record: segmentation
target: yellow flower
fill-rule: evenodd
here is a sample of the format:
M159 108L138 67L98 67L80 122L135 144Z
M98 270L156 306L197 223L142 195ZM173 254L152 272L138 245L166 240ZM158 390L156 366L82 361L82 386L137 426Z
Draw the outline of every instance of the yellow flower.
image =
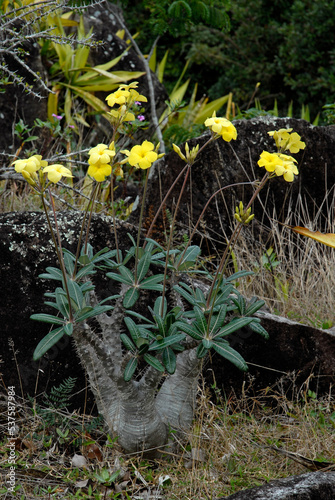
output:
M56 184L60 181L62 177L67 177L72 178L73 176L70 170L62 165L60 164L55 164L47 166L43 169L43 173L47 173L47 178L48 176L49 181Z
M283 161L283 165L278 168L275 172L277 176L283 175L285 181L289 182L293 182L294 178L294 175L298 175L300 173L299 172L295 164L297 162L293 157L283 154L279 154L280 159Z
M35 155L25 160L17 160L13 162L14 167L16 172L23 174L23 170L24 172L30 174L34 174L42 167L48 166L48 162L43 160L41 155Z
M138 82L134 82L128 85L120 85L119 89L115 92L107 96L106 99L109 106L112 107L116 104L121 105L119 106L126 105L129 107L136 101L143 102L147 102L147 98L141 95L135 90L138 86ZM123 121L128 121L127 119Z
M127 159L120 163L128 162L131 166L135 166L136 168L147 169L162 155L158 155L154 150L154 145L150 142L145 140L141 145L137 145L132 148L131 151L126 150L120 151L127 156Z
M109 115L113 117L114 121L124 122L127 121L134 121L136 116L132 113L127 111L127 106L125 105L121 105L118 110L112 110L108 112Z
M277 176L283 176L286 182L291 182L294 180L294 175L298 175L298 170L295 164L296 160L292 157L284 154L276 153L271 153L263 151L258 162L259 167L263 167L264 166L267 171L272 172Z
M283 160L279 158L278 154L274 153L270 153L266 151L263 151L260 156L260 160L258 161L258 165L261 167L265 167L265 169L269 172L275 172L278 168L283 166Z
M112 107L116 104L122 105L126 103L129 96L130 96L130 92L127 90L122 90L120 87L116 92L112 93L106 97L106 99L108 106Z
M111 174L112 168L110 164L103 163L99 162L99 161L94 164L90 164L90 159L89 161L89 167L87 173L89 175L93 178L98 182L103 182L107 176L108 177Z
M289 140L284 150L288 150L292 153L296 153L300 151L301 149L305 149L306 145L305 142L301 141L300 142L301 136L295 132L291 134L290 135Z
M279 151L280 149L284 150L283 148L289 139L290 133L293 129L292 128L289 128L285 129L280 129L277 131L271 131L267 133L274 138L276 145Z
M103 144L99 144L95 147L90 150L89 153L90 156L89 161L89 165L93 165L99 162L102 164L105 164L110 163L112 157L114 157L116 153L114 147L114 142L108 147L107 145Z
M221 136L226 142L230 142L232 139L236 140L237 136L237 132L235 127L230 121L225 118L216 117L215 110L211 118L206 119L205 124L210 129L215 133Z
M300 142L301 136L295 132L291 133L293 129L292 128L280 129L277 131L272 131L267 133L274 138L277 147L279 151L284 151L288 150L292 153L296 153L305 148L306 144L301 140Z

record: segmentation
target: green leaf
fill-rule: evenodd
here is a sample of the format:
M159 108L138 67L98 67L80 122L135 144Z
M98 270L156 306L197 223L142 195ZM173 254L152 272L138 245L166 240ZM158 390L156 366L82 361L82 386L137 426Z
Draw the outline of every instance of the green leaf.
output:
M194 264L198 257L201 251L200 247L195 245L193 245L188 247L186 251L184 256L179 259L175 267L180 271L185 270L189 267Z
M47 273L40 274L38 277L44 279L51 279L55 280L62 281L63 277L61 270L57 268L51 267L47 267L46 269Z
M180 283L182 286L183 284L186 289L185 291L181 286L175 285L173 288L188 302L192 305L194 306L198 303L192 293L192 290L186 285L182 283Z
M176 356L172 349L168 347L169 348L164 349L163 353L162 358L163 363L166 369L169 374L173 374L175 372L176 368Z
M106 276L109 278L114 280L115 281L123 283L128 285L132 285L134 281L134 279L133 275L132 275L129 270L130 276L127 276L123 275L113 272L106 273Z
M236 305L237 308L240 315L244 315L245 313L246 308L245 301L244 297L243 297L240 295L236 296L238 297L231 297L232 302Z
M95 288L91 281L85 281L85 282L80 284L80 289L83 294L85 294L90 291L95 289Z
M127 279L130 284L134 284L135 283L134 279L134 275L133 274L127 267L123 266L119 266L118 271L119 269L120 274L126 279Z
M38 313L40 314L34 314L30 316L30 320L31 319L38 321L54 324L59 324L63 325L64 323L64 319L59 318L59 317L43 313Z
M94 269L94 264L87 264L77 272L75 279L78 280L90 274L95 274L96 272ZM85 257L87 257L86 255Z
M164 276L163 274L159 274L147 278L142 281L139 285L139 288L144 289L157 291L161 291L163 290L163 286L159 283L164 280Z
M64 330L65 334L66 334L70 336L72 335L73 331L73 323L71 322L69 322L64 325Z
M66 318L68 318L69 314L69 306L66 294L64 290L62 288L58 287L55 291L55 295L56 301L58 308L62 315Z
M144 360L150 365L158 371L160 372L164 372L165 371L164 367L158 359L151 355L147 353L143 355Z
M157 317L157 315L161 315L162 307L162 303L163 297L158 297L155 302L154 307L154 313ZM163 309L162 318L165 318L167 311L167 301L165 297L164 298L164 304Z
M207 349L209 349L213 346L213 342L210 339L204 338L203 337L202 342L203 346Z
M247 317L243 317L241 318L235 318L227 325L221 329L220 330L213 338L215 338L229 335L230 334L248 325L252 322L254 318Z
M207 350L201 342L197 348L197 355L198 359L205 357L208 352L208 348Z
M40 341L35 350L33 356L33 360L35 361L39 359L64 336L65 332L63 327L61 327L54 330L53 330Z
M139 297L139 293L138 288L134 287L131 287L125 294L123 300L123 306L127 309L128 309L134 306Z
M90 318L97 316L106 312L114 308L112 307L114 306L108 306L98 305L93 308L89 306L85 307L76 313L75 318L78 323Z
M250 304L249 305L246 310L246 315L251 316L256 312L262 307L265 305L265 301L263 300L258 300Z
M163 349L175 343L178 343L185 339L185 335L183 334L176 334L165 338L161 340L157 340L150 345L149 349L150 351L154 350L158 351Z
M64 263L67 271L69 275L73 275L75 259L75 256L70 252L65 249L63 249L63 253Z
M247 365L243 357L235 350L227 342L218 340L218 341L213 342L213 347L215 351L223 357L228 360L232 363L238 368L243 371L247 371L248 369Z
M120 334L120 338L123 343L127 349L133 353L133 354L136 353L136 348L134 344L130 338L125 334L121 333L123 334Z
M133 357L134 358L130 359L126 366L124 374L124 379L126 382L130 381L132 377L136 370L138 362L137 358Z
M209 330L211 335L221 328L225 320L226 315L227 311L227 305L223 304L220 308L218 312L218 313L213 315L210 322L210 326Z
M143 280L147 273L149 269L151 261L151 255L149 252L145 252L142 258L139 260L137 270L137 282L139 283Z
M139 330L136 324L131 318L127 317L125 317L124 320L125 323L135 344L137 345L137 343L141 335Z
M139 339L136 345L138 349L138 353L139 355L143 355L146 353L147 353L149 346L149 340L143 337Z
M114 295L113 295L106 298L101 301L100 300L100 305L101 305L108 301L119 299L122 296L118 294Z
M84 254L85 255L81 255L78 260L79 262L82 266L86 266L90 264L90 259L88 255Z
M183 331L191 337L197 340L202 340L204 334L199 332L195 325L191 323L191 324L185 322L179 321L178 320L175 324L179 330Z
M193 310L195 314L197 325L197 327L201 332L206 333L207 331L207 322L205 317L203 313L199 307L197 306L196 305L193 309Z
M68 291L69 289L69 294L71 298L80 310L85 304L85 301L81 288L76 282L71 279L67 280Z
M235 281L243 277L248 276L254 275L254 273L255 272L242 270L237 272L225 279L225 282L228 282Z
M268 333L260 323L253 321L248 325L251 330L259 334L266 339L269 339L269 335Z

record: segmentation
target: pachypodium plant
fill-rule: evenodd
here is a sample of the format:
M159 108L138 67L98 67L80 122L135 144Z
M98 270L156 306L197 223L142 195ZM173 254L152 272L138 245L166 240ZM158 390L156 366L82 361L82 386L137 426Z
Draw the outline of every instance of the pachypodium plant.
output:
M182 249L174 248L173 235L177 212L190 171L205 147L214 140L221 139L228 142L237 139L237 130L229 120L213 115L204 122L211 132L208 140L201 148L185 146L185 153L175 144L174 149L186 164L167 193L156 215L161 211L174 186L180 179L184 179L172 218L168 240L165 247L151 238L153 222L144 240L141 236L144 201L141 208L137 241L131 238L128 251L124 254L119 250L115 231L115 249L104 248L95 254L88 240L89 223L84 236L85 219L92 213L96 190L103 182L113 182L114 175L120 175L126 164L144 171L146 175L143 193L145 199L150 167L164 155L158 153L160 147L146 140L128 150L120 150L118 144L123 124L134 119L133 108L135 102L144 102L146 98L137 92L137 83L123 85L106 99L111 108L110 117L114 132L110 144L99 144L89 151L87 175L94 179L92 198L84 215L76 255L62 248L59 230L53 231L45 198L48 196L56 224L57 216L54 207L51 188L63 177L72 177L71 171L59 164L50 165L38 155L14 162L15 168L41 197L61 267L48 267L40 277L58 282L55 291L46 294L49 300L45 303L57 310L57 315L33 314L32 319L51 323L56 327L35 347L34 360L38 359L64 335L72 336L79 357L87 372L100 412L126 452L143 452L155 454L164 449L171 435L187 431L193 420L198 380L204 358L212 350L242 370L247 370L247 363L237 351L230 346L229 336L242 328L247 328L267 338L267 333L255 313L265 304L262 300L246 300L234 285L237 281L253 273L241 271L227 277L225 271L231 248L242 227L252 221L251 204L269 177L282 175L289 183L297 172L294 159L283 152L287 150L293 153L304 147L299 136L288 129L272 132L278 147L278 153L262 153L259 165L267 170L261 182L255 184L254 194L246 208L241 201L236 210L236 227L213 276L208 270L199 271L197 264L201 249L192 243L192 235ZM91 278L98 268L105 270L107 277L119 286L119 293L99 302ZM142 293L146 292L147 308L134 307ZM90 321L95 316L101 331L91 325ZM201 279L201 273L205 274L207 286Z

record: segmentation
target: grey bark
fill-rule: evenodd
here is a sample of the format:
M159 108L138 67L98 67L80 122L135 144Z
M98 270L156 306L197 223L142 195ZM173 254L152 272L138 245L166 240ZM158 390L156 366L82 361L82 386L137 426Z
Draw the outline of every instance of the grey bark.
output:
M96 398L98 409L103 416L111 433L118 436L118 442L127 453L142 452L147 455L156 456L168 442L170 428L174 430L178 435L190 427L194 413L197 382L201 367L201 362L196 356L195 348L180 353L177 358L177 365L175 373L167 376L162 380L162 374L150 366L144 371L139 380L124 381L123 374L127 361L127 353L123 353L119 334L123 331L123 322L124 312L120 300L113 310L111 316L103 315L97 318L102 332L96 334L88 324L80 325L76 327L73 335L78 355L89 377L91 388Z

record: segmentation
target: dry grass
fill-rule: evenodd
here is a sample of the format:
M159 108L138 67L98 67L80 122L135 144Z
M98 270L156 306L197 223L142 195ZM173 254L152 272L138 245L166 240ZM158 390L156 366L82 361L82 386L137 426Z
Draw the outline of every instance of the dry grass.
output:
M48 419L32 401L17 401L16 472L17 498L31 499L42 498L74 499L101 498L163 498L167 500L206 500L228 495L239 490L263 484L270 480L307 472L308 468L273 450L272 446L304 456L312 460L335 462L335 413L334 400L331 395L319 400L300 392L290 399L280 391L280 384L276 390L268 390L256 397L245 394L238 400L232 396L229 401L216 400L205 387L199 388L198 412L192 432L180 444L179 451L175 454L163 455L161 460L151 462L140 457L123 455L117 444L108 437L99 422L93 417L83 416L76 412L54 411L55 422L47 424ZM2 479L0 493L2 498L12 498L6 491L4 482L8 457L8 437L6 433L7 401L1 400L3 440L0 444ZM76 466L72 461L76 454L85 457L85 467ZM116 469L121 471L116 481L109 485L107 480ZM158 486L164 477L164 486Z
M335 232L334 223L334 207L335 199L333 191L325 199L322 207L316 211L312 220L303 201L299 196L295 204L291 199L289 214L281 224L277 222L278 218L276 214L271 214L271 219L270 229L258 225L256 238L250 239L249 228L245 229L245 237L239 239L234 249L233 258L235 268L255 271L255 276L248 280L241 280L240 291L250 297L254 295L264 299L271 312L275 313L306 324L311 324L320 328L330 328L335 322L334 298L335 282L335 249L323 245L313 240L294 233L289 226L302 226L314 231L318 230L322 232ZM326 207L327 218L321 215L321 209ZM266 254L272 249L273 262Z

